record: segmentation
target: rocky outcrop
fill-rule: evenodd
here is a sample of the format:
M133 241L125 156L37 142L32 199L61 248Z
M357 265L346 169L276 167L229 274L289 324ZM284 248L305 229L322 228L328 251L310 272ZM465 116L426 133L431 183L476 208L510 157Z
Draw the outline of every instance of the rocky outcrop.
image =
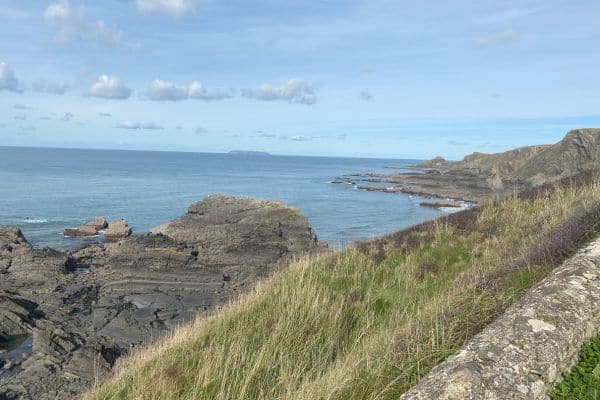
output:
M573 176L581 171L600 168L600 129L596 128L570 130L562 141L553 145L541 145L524 147L497 154L474 153L465 157L460 162L448 163L438 156L413 167L417 172L407 172L378 177L376 181L371 180L367 182L385 182L387 185L364 185L366 174L338 178L335 182L353 184L359 189L384 191L390 193L406 193L479 202L488 198L505 196L529 188L539 186Z
M556 269L539 284L528 292L523 298L508 309L505 314L477 335L457 352L435 368L414 387L402 396L401 400L424 400L437 399L441 400L486 399L493 400L516 399L530 400L545 399L555 383L561 378L561 372L568 371L575 362L581 346L600 330L600 238L593 244Z
M600 129L577 129L569 132L559 143L547 147L535 157L533 157L525 163L516 171L516 175L532 183L538 185L548 181L551 181L571 176L579 172L587 169L600 167Z
M132 230L129 226L127 221L123 219L119 219L121 220L114 221L109 224L107 229L105 233L105 240L111 242L117 241L126 238L132 234Z
M209 313L278 268L290 257L305 251L317 251L321 249L307 221L297 210L276 202L217 196L212 196L190 207L188 213L149 234L129 236L117 242L89 246L72 253L57 252L49 249L38 250L31 247L17 229L0 226L0 330L0 398L65 399L82 392L97 379L106 376L117 359L145 341L152 340L173 327L203 313Z
M421 166L427 168L437 168L448 167L450 164L446 159L440 156L438 156L430 160L423 161L420 165Z
M93 220L87 222L80 226L76 228L68 228L63 231L64 236L92 236L97 235L99 231L108 228L108 222L102 217L98 217Z

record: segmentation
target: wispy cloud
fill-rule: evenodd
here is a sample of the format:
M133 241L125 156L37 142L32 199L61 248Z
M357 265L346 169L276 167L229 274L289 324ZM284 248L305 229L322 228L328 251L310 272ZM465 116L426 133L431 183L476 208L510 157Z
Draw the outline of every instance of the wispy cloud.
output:
M34 91L52 94L61 95L65 94L71 87L70 83L62 82L54 82L43 79L38 79L32 83L32 87Z
M112 114L110 113L104 112L100 112L99 111L98 116L103 117L112 117Z
M142 123L141 125L141 129L148 130L163 130L164 128L163 126L152 122L147 122L149 123Z
M527 16L537 13L540 11L538 8L511 8L513 9L508 9L496 11L485 15L480 16L475 19L475 23L488 25L489 24L504 23Z
M266 101L286 101L290 103L294 103L308 105L312 105L316 103L318 99L315 85L304 80L295 78L290 80L281 86L276 86L269 84L263 84L256 89L249 90L247 89L242 91L242 95L245 97Z
M364 101L369 101L373 100L373 96L372 92L368 89L363 89L365 90L360 91L359 96L360 99Z
M60 116L60 120L65 121L70 121L74 116L74 114L70 112L66 112L61 118Z
M468 142L453 140L449 140L447 143L452 146L468 146L473 144L469 142Z
M480 38L475 41L474 46L478 48L482 48L490 46L495 45L506 43L514 41L519 37L518 33L512 29L508 29L501 32L483 37Z
M163 14L178 18L182 18L188 15L196 13L198 5L198 0L136 0L137 9L142 13L151 14Z
M52 41L58 45L67 45L75 43L80 43L88 41L108 44L108 45L129 50L136 48L140 46L122 41L122 33L118 28L109 26L102 20L93 21L87 18L83 7L76 8L71 7L69 0L60 0L48 6L43 14L44 20L54 26L56 31Z
M29 109L29 107L25 105L21 104L14 104L13 107L15 109L25 110Z
M126 129L137 130L141 129L141 124L138 122L133 122L125 121L127 122L118 123L116 126L117 128L122 129Z
M163 130L164 128L163 126L152 122L147 122L143 123L137 122L132 122L128 121L126 122L119 123L115 126L120 129L139 130L141 129L146 130Z
M27 116L25 115L18 115L14 116L15 121L16 120L18 120L22 121L27 120Z
M360 67L355 71L355 74L361 76L371 75L375 72L374 71L371 66L366 65L364 65Z

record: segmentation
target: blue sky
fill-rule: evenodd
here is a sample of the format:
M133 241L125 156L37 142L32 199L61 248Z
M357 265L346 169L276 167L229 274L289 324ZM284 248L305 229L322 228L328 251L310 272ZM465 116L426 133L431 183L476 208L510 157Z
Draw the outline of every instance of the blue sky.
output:
M413 2L381 0L302 1L298 0L183 0L31 1L3 0L0 6L0 145L171 150L222 152L236 149L268 151L281 154L373 156L422 158L442 155L454 160L474 151L496 152L521 145L556 142L569 128L600 126L600 1L445 1Z

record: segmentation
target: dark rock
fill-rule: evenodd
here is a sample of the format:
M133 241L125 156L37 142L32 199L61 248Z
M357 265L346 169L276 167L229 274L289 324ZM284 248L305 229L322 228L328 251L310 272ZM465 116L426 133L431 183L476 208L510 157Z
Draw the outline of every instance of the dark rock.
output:
M202 313L209 313L281 266L291 257L302 252L322 250L306 219L295 209L277 202L217 196L211 196L201 202L192 205L182 217L153 230L150 234L129 236L131 232L125 221L110 223L106 236L112 227L117 241L87 247L70 254L44 249L34 250L17 229L0 226L0 344L18 335L25 335L30 338L31 349L25 358L17 361L0 359L5 369L0 370L0 398L64 399L73 397L107 375L117 359L134 347L151 340ZM86 268L87 273L72 273Z

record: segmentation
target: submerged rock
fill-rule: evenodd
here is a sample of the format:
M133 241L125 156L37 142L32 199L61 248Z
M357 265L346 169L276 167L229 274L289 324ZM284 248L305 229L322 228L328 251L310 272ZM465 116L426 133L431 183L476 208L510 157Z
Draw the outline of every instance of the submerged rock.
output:
M116 360L134 347L158 337L164 332L203 313L209 313L275 270L297 253L322 250L306 219L298 210L277 202L218 196L211 196L193 205L182 217L161 226L149 234L128 236L117 242L89 246L73 253L33 249L17 229L0 226L0 349L20 337L28 340L32 350L19 360L5 360L0 353L0 398L65 399L75 396L109 373ZM130 234L129 226L124 221L110 224L106 236L114 225L120 234Z

